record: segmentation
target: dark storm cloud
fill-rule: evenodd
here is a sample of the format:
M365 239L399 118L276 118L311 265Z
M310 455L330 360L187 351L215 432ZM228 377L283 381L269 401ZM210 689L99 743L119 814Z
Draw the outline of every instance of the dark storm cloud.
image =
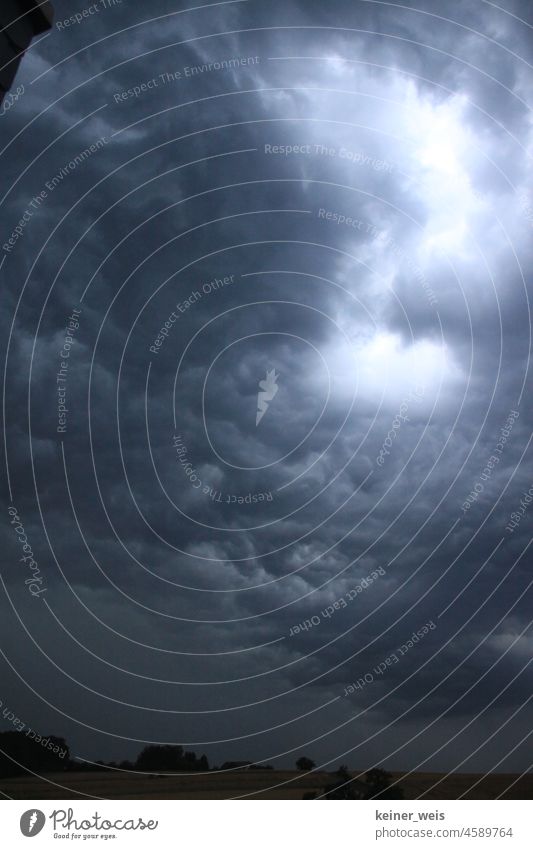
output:
M501 692L490 714L494 727L530 695L523 675L505 690L524 662L519 634L530 621L525 599L530 516L512 534L504 529L529 485L526 447L531 433L531 410L524 386L529 354L529 310L523 276L531 258L531 222L522 196L530 178L530 45L524 25L495 8L474 3L427 4L426 13L377 3L347 3L231 4L175 16L163 1L150 9L154 22L107 37L138 20L126 4L54 33L27 55L22 74L28 93L9 117L5 172L4 232L9 236L34 195L99 138L106 144L71 170L49 194L4 262L7 311L0 319L4 339L31 263L51 235L29 278L18 313L7 369L7 442L13 497L46 574L50 612L22 587L12 528L5 524L6 583L34 646L6 601L9 659L52 709L11 678L21 712L61 729L81 754L121 758L138 748L133 740L208 742L209 758L268 758L305 747L327 761L374 734L356 760L414 766L473 719L472 740L484 740L477 713ZM58 434L55 380L68 318L75 306L82 310L67 383L69 415L64 445L71 506ZM430 619L438 625L406 658L352 700L342 697L345 686L370 672ZM279 390L260 426L255 427L258 384L272 368L279 374ZM378 567L386 573L330 618L320 614ZM38 514L29 456L27 402L30 361L33 462L48 543ZM235 57L260 57L257 63L188 75L185 69ZM482 477L512 410L520 411L489 475ZM179 433L196 480L190 480L172 441ZM436 769L455 766L453 746L430 761ZM179 315L155 353L149 350L175 309ZM290 628L318 614L320 624L291 638ZM514 730L500 734L498 758L511 748ZM471 769L489 767L496 758L482 751ZM385 443L403 404L408 418ZM527 768L527 754L518 751L508 766ZM300 147L289 154L266 152L265 145ZM466 499L482 479L483 489L464 510ZM73 12L57 1L57 21ZM527 17L528 10L517 3L507 11Z

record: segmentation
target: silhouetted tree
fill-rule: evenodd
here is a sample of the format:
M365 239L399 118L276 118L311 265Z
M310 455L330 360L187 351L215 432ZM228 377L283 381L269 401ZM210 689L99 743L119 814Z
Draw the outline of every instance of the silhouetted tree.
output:
M364 782L358 779L352 778L346 766L342 765L335 775L339 780L325 788L323 792L323 798L337 800L342 799L351 800L386 799L403 799L403 791L398 787L390 787L392 776L384 770L378 769L373 769L366 773Z
M367 798L366 793L366 788L363 782L352 778L346 767L342 766L336 773L337 782L326 786L323 791L323 798L327 799L342 800L359 800Z
M298 770L303 771L308 771L314 769L316 765L310 758L303 756L296 761L296 766Z
M209 771L209 766L207 758L204 754L198 759L196 753L192 751L188 751L184 752L182 747L177 745L152 745L144 748L137 758L135 765L136 769L156 772L163 771Z
M168 771L184 769L183 748L177 745L149 745L144 748L137 758L135 765L137 769L151 771Z
M384 770L376 768L366 773L365 778L365 782L369 785L370 794L368 798L391 799L403 799L403 791L397 786L391 787L392 776Z
M0 733L0 777L7 777L23 774L27 770L40 774L49 772L62 771L68 767L70 759L69 747L63 738L52 736L43 737L31 729L25 732L19 731L12 731Z

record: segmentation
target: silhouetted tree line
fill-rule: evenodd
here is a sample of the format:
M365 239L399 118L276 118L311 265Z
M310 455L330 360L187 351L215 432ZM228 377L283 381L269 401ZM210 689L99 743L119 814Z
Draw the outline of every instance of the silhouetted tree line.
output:
M65 740L54 736L42 737L34 732L9 731L0 733L0 778L6 778L30 772L38 774L67 770L86 771L94 771L115 768L154 772L165 771L203 772L209 770L208 758L204 755L198 757L194 751L185 751L180 745L147 745L139 754L135 762L123 761L118 763L99 761L94 765L71 760L69 748Z
M190 772L197 771L201 772L209 770L208 760L204 753L199 759L194 751L184 751L182 747L177 745L151 745L144 748L137 758L134 768L143 771L185 771Z
M71 760L69 748L64 738L52 736L42 737L29 728L27 732L11 731L0 733L0 778L7 778L27 773L41 774L66 770L83 771L94 771L110 769L141 771L152 773L167 772L206 772L210 769L207 757L203 753L199 758L194 751L186 751L180 745L148 745L142 749L135 761L107 762L100 761L92 764ZM335 775L335 781L327 785L321 793L305 793L304 799L314 799L318 798L355 800L370 799L403 799L403 794L400 788L391 785L392 775L380 769L373 769L366 773L363 780L353 778L345 765L341 766ZM273 766L244 761L228 761L222 764L221 770L270 770ZM295 762L299 771L310 771L315 769L315 763L307 757L301 757Z

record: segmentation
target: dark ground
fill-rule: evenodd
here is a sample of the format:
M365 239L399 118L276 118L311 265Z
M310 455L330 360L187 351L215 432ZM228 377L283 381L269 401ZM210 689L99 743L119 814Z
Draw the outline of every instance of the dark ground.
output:
M76 799L91 798L114 799L229 799L243 797L271 799L302 799L304 793L314 792L319 793L336 778L332 774L320 772L268 771L211 772L185 776L177 775L164 775L156 776L115 773L89 772L76 772L54 773L38 777L22 777L0 780L0 791L4 797L15 799ZM405 799L453 800L465 794L464 798L486 800L501 797L507 799L533 799L533 773L520 778L516 775L494 774L487 776L468 774L453 774L446 776L435 773L415 773L404 778L402 773L392 773L393 778L403 790Z

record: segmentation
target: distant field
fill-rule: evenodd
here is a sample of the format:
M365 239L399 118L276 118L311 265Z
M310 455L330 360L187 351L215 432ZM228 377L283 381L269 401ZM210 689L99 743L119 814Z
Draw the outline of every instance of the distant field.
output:
M222 773L217 771L190 776L170 775L157 776L75 772L50 774L41 778L27 777L0 780L0 791L3 797L18 799L80 799L92 797L106 799L232 799L242 797L291 800L302 799L304 793L319 792L334 779L330 773L300 773L293 771L251 771ZM463 794L470 799L493 799L501 794L508 799L533 799L533 772L521 778L512 775L496 774L485 777L471 774L457 774L445 777L435 773L416 773L404 779L402 773L393 773L394 780L399 781L406 799L415 799L425 792L424 799L456 799Z

